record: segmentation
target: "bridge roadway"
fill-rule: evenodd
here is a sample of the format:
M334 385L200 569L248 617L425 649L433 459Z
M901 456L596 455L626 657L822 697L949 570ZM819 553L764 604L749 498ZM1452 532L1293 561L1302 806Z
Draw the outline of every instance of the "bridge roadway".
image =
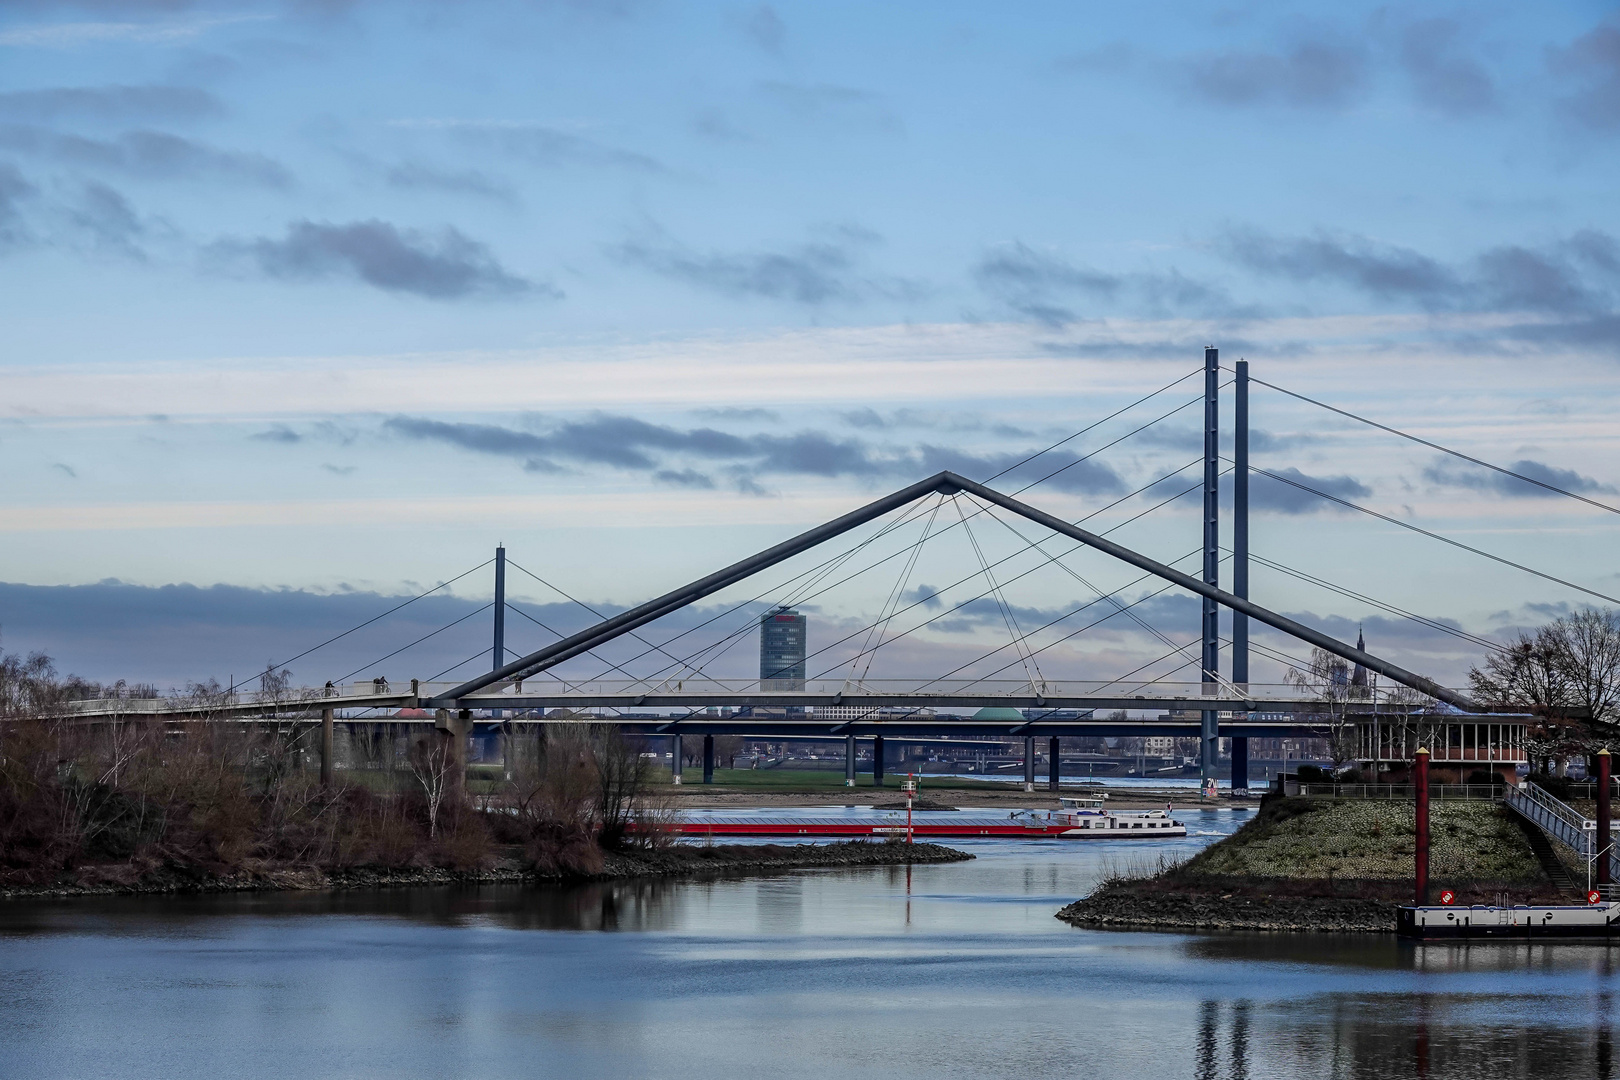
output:
M1208 686L1217 693L1198 693L1204 684L1150 684L1133 693L1098 693L1109 683L1048 683L1038 689L1025 682L997 684L961 679L954 685L908 681L808 684L804 691L759 690L757 681L699 679L655 685L628 681L559 682L542 690L511 687L504 692L472 694L460 698L456 717L476 724L611 723L633 733L827 736L1000 736L1197 735L1203 709L1220 711L1220 736L1276 737L1323 733L1323 703L1288 685ZM379 689L369 682L339 688L292 691L277 699L237 698L101 699L70 703L65 716L86 721L142 718L174 720L315 716L331 710L336 724L372 722L436 723L444 711L424 709L438 687L413 680L410 690ZM987 709L1181 714L1172 719L1071 716L981 718L970 714ZM540 710L567 709L576 716L532 715ZM1370 701L1350 704L1350 713L1371 711ZM735 715L742 710L769 710L777 715ZM1252 696L1232 696L1231 689L1252 691ZM388 715L403 710L419 715Z

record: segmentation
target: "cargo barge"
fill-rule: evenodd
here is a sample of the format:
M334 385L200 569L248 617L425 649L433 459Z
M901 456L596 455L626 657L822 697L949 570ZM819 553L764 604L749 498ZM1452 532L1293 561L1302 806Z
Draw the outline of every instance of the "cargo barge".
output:
M905 811L882 812L850 807L836 813L805 811L752 813L733 811L685 815L669 828L685 836L718 837L836 837L841 839L911 837L928 840L954 838L1071 839L1159 839L1187 836L1187 828L1164 810L1112 811L1105 809L1101 799L1062 798L1057 811L1020 810L1009 813L982 810L918 811L908 816Z
M1560 938L1614 939L1620 935L1620 902L1593 902L1584 905L1452 906L1404 906L1398 911L1397 932L1400 937L1422 940Z

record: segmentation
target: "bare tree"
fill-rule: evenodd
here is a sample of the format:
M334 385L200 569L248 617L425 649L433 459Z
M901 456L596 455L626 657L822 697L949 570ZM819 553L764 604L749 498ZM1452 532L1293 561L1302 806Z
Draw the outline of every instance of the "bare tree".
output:
M647 783L649 765L637 745L623 736L614 725L595 725L590 734L598 781L598 797L597 808L600 841L604 847L612 848L624 842L630 833L630 825L641 809L641 803Z
M1308 662L1304 669L1290 667L1285 674L1286 681L1312 696L1320 707L1312 713L1313 718L1328 727L1330 752L1336 766L1355 755L1355 729L1350 720L1351 703L1371 701L1371 689L1364 683L1358 683L1349 661L1320 648L1313 648Z
M437 838L439 821L453 783L456 761L449 738L431 732L411 745L409 757L410 771L422 788L427 810L430 840Z

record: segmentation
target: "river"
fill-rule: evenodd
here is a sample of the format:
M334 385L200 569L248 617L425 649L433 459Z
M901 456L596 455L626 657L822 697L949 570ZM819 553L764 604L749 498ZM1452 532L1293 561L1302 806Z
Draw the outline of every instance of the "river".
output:
M1179 857L1242 824L1243 812L1177 812L1197 836L1161 841L959 841L979 858L972 863L693 882L643 881L556 888L415 889L362 893L0 901L0 1078L309 1078L869 1078L1012 1077L1160 1078L1609 1076L1616 961L1601 945L1410 946L1387 938L1091 932L1067 927L1052 916L1110 869Z

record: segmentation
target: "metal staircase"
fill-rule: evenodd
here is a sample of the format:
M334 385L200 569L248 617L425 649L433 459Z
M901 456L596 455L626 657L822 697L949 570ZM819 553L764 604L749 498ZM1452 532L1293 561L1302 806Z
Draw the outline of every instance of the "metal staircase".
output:
M1526 782L1517 787L1508 787L1503 802L1541 834L1543 846L1549 836L1574 850L1589 865L1598 849L1596 822L1583 816L1565 803L1533 783ZM1620 881L1620 854L1611 840L1607 845L1611 881ZM1552 870L1548 863L1548 856L1557 864L1556 854L1549 847L1545 856L1532 834L1531 845L1552 877ZM1563 887L1555 876L1554 883Z

